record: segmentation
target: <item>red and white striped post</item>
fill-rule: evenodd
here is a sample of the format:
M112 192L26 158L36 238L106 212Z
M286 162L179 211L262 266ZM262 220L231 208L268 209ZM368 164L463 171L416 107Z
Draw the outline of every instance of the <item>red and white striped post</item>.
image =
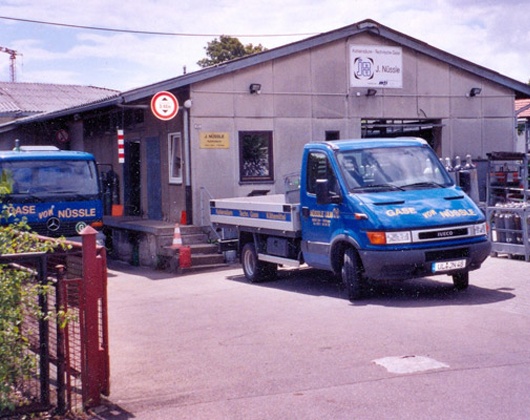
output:
M124 141L124 133L123 129L119 129L117 130L118 150L118 163L120 163L121 164L125 162Z

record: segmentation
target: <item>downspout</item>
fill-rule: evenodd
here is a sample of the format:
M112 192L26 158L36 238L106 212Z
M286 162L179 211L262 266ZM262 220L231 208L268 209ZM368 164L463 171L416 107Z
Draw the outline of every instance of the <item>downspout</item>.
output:
M190 144L189 121L189 110L193 104L190 98L184 102L183 121L183 132L185 163L184 167L185 169L185 195L186 217L186 224L190 225L193 224L193 213L191 181L191 161Z

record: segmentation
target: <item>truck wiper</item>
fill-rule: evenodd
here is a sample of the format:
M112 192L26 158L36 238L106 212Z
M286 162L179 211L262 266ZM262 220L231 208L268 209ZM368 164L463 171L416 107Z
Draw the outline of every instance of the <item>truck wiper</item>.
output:
M85 200L89 198L92 194L83 194L73 191L57 191L59 192L55 192L51 195L60 196L69 196L78 200Z
M440 188L445 188L445 186L441 184L434 182L418 182L416 183L408 184L403 186L402 188L427 188L431 187Z
M392 184L370 184L372 185L367 185L360 187L354 188L353 191L361 191L382 190L397 190L404 191L404 189L396 185Z
M12 193L7 196L12 197L19 199L23 202L29 203L32 202L44 202L43 198L39 196L34 194L22 193Z

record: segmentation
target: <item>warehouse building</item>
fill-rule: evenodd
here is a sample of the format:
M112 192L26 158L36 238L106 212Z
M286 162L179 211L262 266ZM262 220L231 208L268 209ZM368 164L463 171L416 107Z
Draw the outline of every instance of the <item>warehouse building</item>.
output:
M15 136L23 143L56 143L55 132L60 129L68 132L68 142L59 146L93 152L113 181L111 201L122 205L124 214L141 218L205 226L209 224L208 199L264 193L282 193L285 189L284 177L298 171L303 145L308 142L367 137L419 136L427 140L441 157L472 156L475 161L483 160L491 150L527 151L528 146L516 130L515 100L530 99L530 86L445 52L371 20L358 23L297 42L119 94L105 100L24 118L0 126L0 144L11 144ZM165 91L177 98L179 111L174 118L164 119L152 112L152 98ZM124 164L118 160L117 128L124 131Z

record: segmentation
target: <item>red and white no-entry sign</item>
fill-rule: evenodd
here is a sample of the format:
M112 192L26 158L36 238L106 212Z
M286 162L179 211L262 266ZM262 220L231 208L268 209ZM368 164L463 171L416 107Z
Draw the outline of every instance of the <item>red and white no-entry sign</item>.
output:
M158 118L165 121L169 120L173 118L177 115L179 108L178 100L176 98L172 93L165 91L161 91L154 95L151 101L151 109L154 115Z
M67 143L69 140L69 136L68 132L64 129L61 129L57 131L55 135L56 141L60 143Z

